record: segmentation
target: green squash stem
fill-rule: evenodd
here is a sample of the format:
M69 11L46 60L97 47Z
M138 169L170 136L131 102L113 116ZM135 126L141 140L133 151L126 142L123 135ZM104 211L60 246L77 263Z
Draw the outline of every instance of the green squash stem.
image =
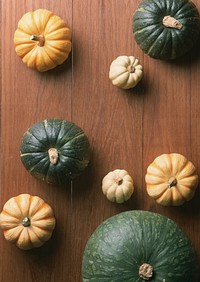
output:
M166 15L163 19L163 21L162 21L164 26L178 29L182 29L183 26L179 21L172 17L168 15L167 17Z
M44 47L45 41L45 37L42 35L37 36L33 35L29 38L34 41L38 41L38 46L42 47L43 45Z
M149 280L153 277L153 268L150 264L146 263L143 263L139 268L139 276L143 279L148 281Z
M55 165L57 163L58 159L58 153L57 149L53 148L50 148L48 151L50 162L51 164Z

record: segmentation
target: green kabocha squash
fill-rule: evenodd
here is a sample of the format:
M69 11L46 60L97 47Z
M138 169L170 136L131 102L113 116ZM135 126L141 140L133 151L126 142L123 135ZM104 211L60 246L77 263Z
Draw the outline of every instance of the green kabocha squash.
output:
M83 256L82 265L82 274L83 282L97 282L101 281L108 282L142 282L146 281L157 282L196 282L197 268L196 257L194 249L189 239L176 223L170 219L161 215L152 212L144 211L126 211L113 216L103 222L97 228L91 236L86 244Z
M199 35L200 25L200 20L198 11L195 5L191 1L185 0L142 0L133 16L133 31L135 39L141 49L151 57L158 59L174 59L185 54L186 52L190 50L196 41Z
M21 143L20 154L22 162L31 175L50 184L60 184L65 183L69 179L73 179L82 173L89 163L90 151L89 141L82 129L73 123L60 119L47 119L34 124L24 135Z

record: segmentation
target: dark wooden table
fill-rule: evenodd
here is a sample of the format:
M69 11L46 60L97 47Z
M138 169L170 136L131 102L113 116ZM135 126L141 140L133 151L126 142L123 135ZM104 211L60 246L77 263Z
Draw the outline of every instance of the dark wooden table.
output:
M1 149L0 208L11 197L24 193L40 196L53 207L58 222L52 239L41 248L30 251L22 251L6 242L1 231L0 236L0 282L65 282L81 282L81 264L84 247L88 238L97 226L105 219L117 213L132 209L149 210L163 214L176 221L193 242L200 262L200 195L198 187L194 199L180 207L160 207L146 194L144 178L148 164L157 156L163 153L178 152L192 160L200 173L200 93L199 89L200 69L199 41L191 52L182 58L173 62L165 62L152 59L143 53L135 42L132 31L132 16L139 2L134 0L68 0L64 1L40 0L29 1L23 0L1 0L1 117ZM20 143L24 133L32 124L43 119L56 117L72 121L83 128L89 139L92 151L92 158L89 166L80 178L74 181L67 187L59 187L47 185L31 177L23 167L19 154ZM51 71L42 74L27 68L16 54L14 49L13 36L18 21L24 13L38 8L47 8L63 18L72 30L73 36L73 50L68 60L61 66ZM144 68L144 78L136 88L126 91L114 87L108 77L110 62L120 55L133 55L139 58ZM135 193L127 203L119 205L109 202L101 192L101 182L104 175L115 168L124 168L131 174L135 183ZM200 1L194 0L197 7L200 11Z

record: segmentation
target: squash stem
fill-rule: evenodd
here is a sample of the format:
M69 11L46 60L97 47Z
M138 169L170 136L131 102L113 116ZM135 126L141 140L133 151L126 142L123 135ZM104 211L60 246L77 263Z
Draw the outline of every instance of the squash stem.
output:
M148 281L149 280L153 277L153 268L150 264L146 263L143 263L139 268L139 276L143 279Z
M167 17L166 15L163 19L163 21L162 21L164 26L178 29L182 29L183 26L179 21L172 17L168 15Z
M129 72L130 73L134 73L135 71L135 67L133 65L129 65L127 69Z
M117 185L121 185L123 182L123 178L122 177L118 177L116 180Z
M25 217L22 221L23 222L21 222L24 227L29 227L31 225L31 221L29 217Z
M34 41L38 41L38 44L40 47L44 46L45 42L45 39L43 35L40 35L38 36L33 35L29 38Z
M58 159L58 153L57 149L53 148L50 148L48 151L49 155L50 163L55 165L57 163Z
M172 176L169 180L169 185L168 183L169 188L173 188L171 187L176 186L177 182L177 179L173 177Z

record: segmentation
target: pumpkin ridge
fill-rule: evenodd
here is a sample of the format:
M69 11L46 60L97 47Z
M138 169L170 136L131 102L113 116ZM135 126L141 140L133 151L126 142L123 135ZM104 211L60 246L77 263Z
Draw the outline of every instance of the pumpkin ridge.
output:
M16 199L16 197L13 197L13 199L17 205L21 213L21 214L23 218L23 213L21 205L20 205Z
M42 144L45 151L46 147L46 146L45 144L41 142L41 140L36 137L33 133L33 132L28 130L24 135L25 139L27 135L31 136L31 138L33 138L39 143L41 144L37 145L36 146L35 142L33 146L31 141L30 143L30 139L28 143L26 139L25 143L32 147L36 147L42 149L40 148Z
M64 146L65 146L70 142L73 140L74 140L81 137L85 137L86 135L82 132L78 132L78 134L74 136L72 136L72 138L68 140L67 139L67 143L66 141L62 146L59 146L59 151L62 151Z
M56 65L56 63L52 58L47 51L48 47L46 45L44 48L44 51L50 61L55 65Z
M174 11L174 15L178 15L177 16L180 14L185 13L185 11L192 11L196 12L197 10L195 6L194 6L192 2L185 1L187 2L183 3L182 2L182 6L181 4L177 9L175 13Z
M40 140L42 139L38 139L34 134L34 133L28 130L29 131L25 132L31 135L36 139L38 140L36 141L39 141L44 147L45 148L48 146ZM48 138L45 139L47 139L46 143L48 140ZM46 131L45 130L45 132L46 132ZM47 137L47 136L46 135L46 137ZM44 142L45 142L45 141L44 140Z
M29 232L29 229L27 229L28 240L29 240L32 249L34 247L33 242L32 243L31 237ZM33 230L32 230L33 231ZM34 233L34 232L33 232Z
M80 158L76 157L69 156L62 154L64 157L64 158L68 158L68 159L80 161L82 163L84 160ZM87 160L86 162L88 162ZM61 158L62 160L62 157Z
M42 208L45 203L42 199L41 204L42 205L39 205L37 209L34 210L34 214L30 216L32 217L31 218ZM30 210L32 202L32 201L30 201L29 212L29 216L30 214ZM35 197L39 198L40 197L34 196L35 199ZM30 197L32 197L31 200L34 198L33 197L33 196Z
M2 213L7 215L11 217L13 217L19 221L19 224L20 222L17 216L14 215L16 214L11 214L7 211L3 210Z
M29 218L30 218L30 210L31 204L33 197L31 194L29 197L29 201L27 209L28 207L28 209L27 213Z
M56 15L55 15L52 13L49 18L47 22L46 23L44 30L45 34L47 32L49 34L52 32L56 31L56 30L64 27L68 28L67 24L66 24L62 18ZM53 17L56 16L56 21L54 18L54 23L55 29L52 29L49 33L48 29L46 32L47 25L49 24L49 19L50 21L51 17ZM60 20L60 24L59 26L55 25L58 21L59 22Z
M35 20L35 12L33 12L31 13L32 23L34 23L34 26L37 31L38 35L40 35L40 32ZM37 35L35 34L30 34L33 35Z
M149 1L148 2L146 1L142 1L144 2L140 4L142 5L137 9L137 12L144 13L146 12L152 14L152 15L156 15L157 16L158 14L162 14L162 11L158 5L153 0L152 3L153 1L156 7L157 5L157 9L156 11L152 10L152 8L148 6L147 5ZM146 7L143 7L144 6Z
M49 142L50 147L48 149L52 147L54 147L53 143L52 145L49 139L49 135L47 129L49 121L51 123L52 120L48 120L46 119L42 122L43 124L45 133L46 133L48 144ZM53 61L51 62L55 63L50 57L49 58ZM60 127L60 122L59 124L59 129ZM46 47L45 50L46 52Z
M184 186L184 188L190 190L191 194L191 197L190 198L186 198L182 193L182 188L179 187L181 186L180 184L177 188L177 189L179 193L182 197L184 200L184 201L188 201L193 198L195 191L195 189L193 189L187 186Z
M163 31L163 30L164 29L160 30L160 33L156 38L150 47L147 52L147 54L151 53L152 49L154 49L155 45L162 35ZM162 45L166 43L165 42L164 43L162 39Z
M53 15L53 13L49 11L48 10L49 14L48 12L48 17L46 19L45 25L44 22L42 23L44 24L43 27L43 35L44 35L46 27L48 23L48 22ZM37 28L39 28L38 26ZM47 10L46 9L46 11L47 11Z
M41 244L47 242L45 240L41 240L43 239L39 237L38 236L34 229L31 230L37 238L38 240ZM30 241L32 242L31 239ZM34 244L33 245L34 247Z
M41 159L28 170L30 173L31 173L36 167L37 166L42 162L44 161L44 158ZM46 163L46 166L50 165L48 160L45 160L49 163ZM44 168L44 167L43 166L43 168ZM46 169L47 169L47 168L46 167Z
M59 48L59 47L55 45L50 43L50 41L48 41L48 45L45 46L45 50L48 55L51 59L53 61L52 57L50 57L49 53L46 51L53 51L51 50L56 51L54 50L61 52L59 53L64 53L64 52L66 48L66 46L63 47L65 48ZM59 41L63 41L61 40L57 40L57 44Z
M163 58L164 55L163 50L166 50L165 46L166 47L168 44L168 47L170 42L171 48L173 43L172 42L172 34L170 31L169 33L167 29L164 29L163 34L165 31L166 40L162 50L160 54L163 54L161 55ZM173 55L171 52L170 54L171 58ZM173 48L170 49L173 50Z
M23 228L22 228L18 235L18 236L15 241L15 242L19 243L18 242L23 231Z
M192 175L190 170L189 172L189 176L188 174L187 177L193 177L192 176L196 175L196 169L193 164L192 162L187 160L184 165L185 166L181 167L181 169L177 172L177 176L178 180L180 180L184 178L186 178L186 175L183 175L183 176L179 178L179 176L182 172L184 170L188 170L186 169L188 166L192 167Z
M152 163L158 170L161 170L163 174L163 176L165 176L165 171L162 169L162 167L159 166L154 160L153 163ZM150 173L151 175L156 175L154 173ZM149 175L149 172L147 171ZM147 170L149 170L147 169Z
M66 26L64 26L60 28L59 27L59 31L67 31L67 32L64 37L65 37L65 39L70 41L71 35L71 33L70 29ZM45 37L47 40L48 42L48 37L53 35L51 34L54 33L56 34L57 32L57 30L52 30L52 31L47 33ZM56 39L51 39L51 41L61 40L64 38L62 37L58 38L60 39L56 38L58 39L54 38Z
M54 229L55 224L50 226L49 224L49 226L45 226L45 228L42 227L37 225L37 221L43 220L47 220L50 219L51 220L55 218L53 216L49 217L51 216L47 217L42 218L44 219L40 219L32 222L34 223L32 224L33 226L38 228L44 231L46 230L50 230L50 231Z

